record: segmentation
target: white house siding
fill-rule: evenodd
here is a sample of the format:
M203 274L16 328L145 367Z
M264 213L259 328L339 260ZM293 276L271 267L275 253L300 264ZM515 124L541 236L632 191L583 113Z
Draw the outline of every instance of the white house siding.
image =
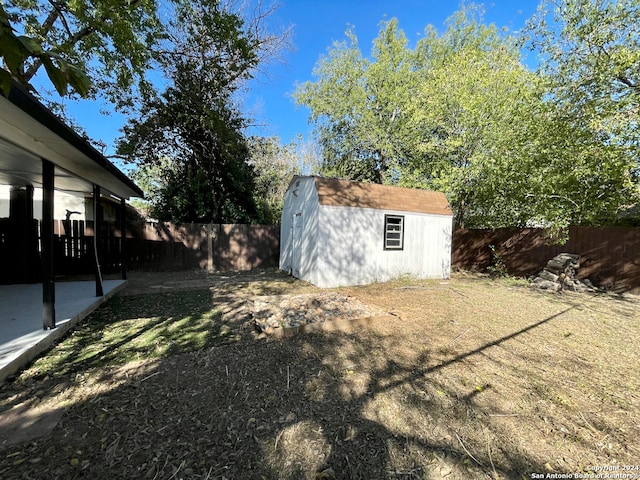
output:
M0 218L8 218L10 210L10 200L9 202L10 194L10 185L0 185Z
M333 287L366 284L378 281L382 282L404 275L410 275L420 278L448 278L450 273L452 217L448 216L353 207L320 206L318 214L317 257L316 274L311 282L320 287ZM385 214L400 215L404 216L404 250L383 250Z
M313 283L317 256L318 197L312 178L294 179L285 195L285 200L281 223L280 254L280 269L291 273L296 277ZM294 223L300 223L299 237L297 241L294 237Z
M56 190L54 193L54 219L65 219L67 210L82 212L79 214L74 214L71 218L74 220L85 220L85 198L83 193L68 193ZM11 186L7 185L0 185L0 218L8 218L10 207L10 192ZM34 188L33 202L34 218L38 219L42 218L42 188Z

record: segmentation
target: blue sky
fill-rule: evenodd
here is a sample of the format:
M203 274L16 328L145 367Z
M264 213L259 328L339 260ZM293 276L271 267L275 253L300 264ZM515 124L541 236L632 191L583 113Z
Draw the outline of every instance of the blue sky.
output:
M288 143L299 134L306 136L312 127L308 123L308 110L296 106L291 96L296 84L315 79L312 74L314 65L334 42L343 40L345 31L349 25L358 37L360 47L364 55L369 55L372 41L377 35L381 21L395 17L411 43L420 37L426 25L431 24L442 32L446 19L459 9L459 2L438 0L280 0L280 6L268 22L277 27L293 26L293 50L284 54L284 64L275 63L268 66L267 75L262 75L249 85L250 89L245 101L246 109L260 127L253 129L252 133L280 137L282 143ZM67 111L87 132L91 138L101 140L107 144L106 155L112 154L115 141L120 135L120 128L126 123L126 118L117 114L105 115L101 112L110 109L103 101L94 102L82 101L77 104L67 102ZM515 31L521 29L526 21L536 10L539 0L495 0L482 2L486 10L485 21Z

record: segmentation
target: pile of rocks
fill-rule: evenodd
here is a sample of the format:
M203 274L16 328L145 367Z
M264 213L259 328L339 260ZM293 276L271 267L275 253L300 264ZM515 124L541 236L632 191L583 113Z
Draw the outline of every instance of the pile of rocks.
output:
M580 256L568 253L561 253L548 261L544 269L533 281L530 286L536 289L555 292L566 290L580 292L594 292L597 290L589 279L581 280L577 278L577 272L580 267Z
M332 321L342 319L356 319L366 317L385 315L384 311L375 307L364 304L355 298L335 293L320 293L316 294L307 294L255 297L252 313L254 323L257 330L268 335L274 333L279 329L295 328L304 325Z

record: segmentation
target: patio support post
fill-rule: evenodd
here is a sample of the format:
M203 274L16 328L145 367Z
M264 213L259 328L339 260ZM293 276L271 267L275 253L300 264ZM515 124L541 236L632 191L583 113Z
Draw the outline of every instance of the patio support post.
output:
M41 252L43 292L43 330L52 329L56 328L55 310L55 280L54 257L54 230L53 226L54 188L54 164L42 158L42 176L43 180L42 187L43 196L42 211L41 238Z
M96 296L104 296L101 269L99 258L100 241L101 223L101 217L100 194L101 196L100 186L94 184L93 189L93 219L94 217L93 239L95 267Z
M120 198L121 206L121 220L120 224L121 238L121 267L122 279L125 280L127 279L127 261L128 257L127 253L126 230L126 209L125 198Z

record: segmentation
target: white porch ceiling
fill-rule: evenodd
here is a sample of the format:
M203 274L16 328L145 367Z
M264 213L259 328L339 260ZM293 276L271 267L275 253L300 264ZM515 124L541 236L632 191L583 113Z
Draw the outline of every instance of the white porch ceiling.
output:
M143 194L137 186L86 141L53 116L53 114L28 94L18 90L7 98L0 94L0 184L19 185L32 184L35 188L42 185L42 159L46 159L55 165L55 188L69 191L92 192L92 183L121 198L139 197Z

